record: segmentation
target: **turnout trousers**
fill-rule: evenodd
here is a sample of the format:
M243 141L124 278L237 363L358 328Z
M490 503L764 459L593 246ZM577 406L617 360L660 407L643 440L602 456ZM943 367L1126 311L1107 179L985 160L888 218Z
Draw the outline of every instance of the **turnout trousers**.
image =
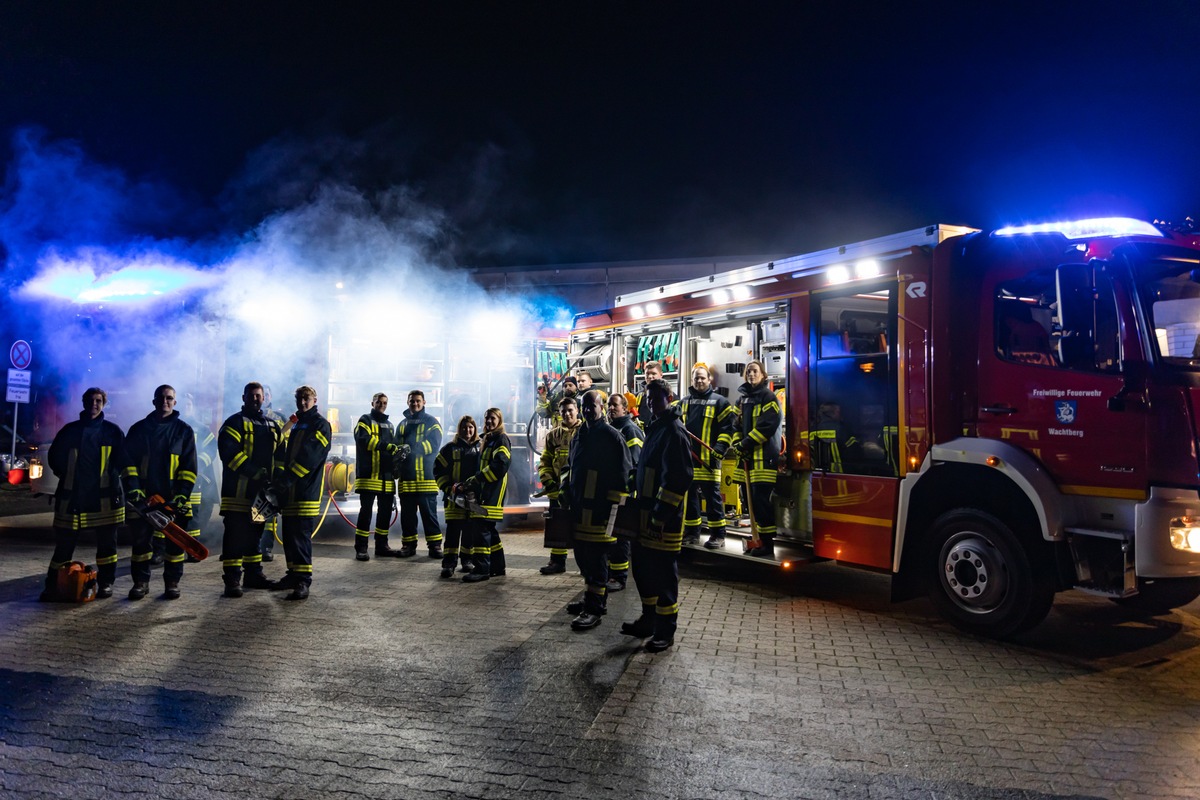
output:
M164 556L163 580L169 583L178 583L182 577L186 556L181 548L154 529L142 519L132 519L127 522L133 537L131 562L131 577L135 583L149 583L151 576L151 564L156 538L162 539ZM176 523L185 530L190 530L191 518L180 518Z
M373 506L378 498L378 509L373 530L376 538L376 545L386 544L392 520L395 498L394 493L360 491L360 512L357 520L355 546L356 552L367 552L368 544L372 531L371 521L373 516Z
M765 546L772 546L777 529L772 495L775 487L773 483L750 483L750 494L749 501L753 510L759 536Z
M221 558L223 569L223 577L227 585L241 585L244 571L247 576L263 576L262 557L259 544L263 533L264 524L252 522L249 512L226 512L224 518L224 529Z
M115 583L117 558L117 525L106 525L89 528L85 528L78 531L65 528L55 527L55 549L49 567L45 588L53 590L57 582L57 571L72 560L80 533L90 532L95 536L97 548L96 556L97 578L99 586L110 586Z
M484 519L471 519L469 523L469 530L472 535L471 559L474 564L473 572L492 576L504 574L506 570L506 562L502 544L497 527L496 521Z
M695 538L699 536L699 531L702 521L706 522L710 536L723 538L725 533L725 522L724 503L720 481L694 480L686 498L686 510L684 524L684 538Z
M418 541L417 523L419 514L427 545L439 544L442 540L442 534L437 517L437 492L405 492L400 494L400 518L402 533L402 546L415 549Z
M312 554L312 536L315 529L316 516L294 516L284 515L282 528L283 532L282 536L287 566L285 580L293 586L302 583L311 586L313 573Z
M472 539L471 526L479 524L479 520L457 519L446 519L446 525L442 563L442 569L454 569L457 563L461 563L464 567L472 561L474 545Z
M654 639L673 640L676 631L679 610L678 597L679 580L678 575L678 551L662 551L646 547L639 541L634 544L632 558L632 574L641 599L643 618L652 619L654 627Z
M613 543L575 540L575 558L585 580L586 588L583 599L585 612L601 615L606 614L607 586L609 575L608 556Z

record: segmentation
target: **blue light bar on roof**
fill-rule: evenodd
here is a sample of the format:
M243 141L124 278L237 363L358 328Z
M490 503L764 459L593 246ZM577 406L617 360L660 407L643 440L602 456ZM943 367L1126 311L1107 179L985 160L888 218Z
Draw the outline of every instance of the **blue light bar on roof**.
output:
M1062 222L1042 223L1007 227L996 230L993 235L1000 236L1041 233L1059 233L1068 239L1084 239L1102 237L1129 236L1144 236L1163 237L1162 233L1150 223L1132 218L1118 217L1109 217Z

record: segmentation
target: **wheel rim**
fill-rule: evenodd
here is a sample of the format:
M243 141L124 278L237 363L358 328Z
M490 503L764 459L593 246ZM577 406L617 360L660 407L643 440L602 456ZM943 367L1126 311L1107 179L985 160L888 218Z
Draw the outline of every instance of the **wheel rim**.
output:
M980 614L992 612L1005 596L1008 585L1008 566L1001 552L984 535L974 532L963 532L950 537L942 548L940 578L943 591L957 605L965 611Z

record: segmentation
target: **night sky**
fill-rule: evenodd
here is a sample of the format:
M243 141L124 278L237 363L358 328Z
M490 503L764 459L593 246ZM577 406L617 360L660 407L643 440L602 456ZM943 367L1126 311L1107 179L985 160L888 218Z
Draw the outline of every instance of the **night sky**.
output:
M445 222L430 244L444 265L483 266L806 251L937 222L981 226L1110 213L1177 220L1200 213L1200 101L1197 78L1200 8L1195 2L979 3L604 3L431 2L359 3L48 2L6 2L0 15L0 123L7 174L3 210L36 217L14 161L21 153L71 152L78 170L98 171L120 186L125 200L118 211L101 211L81 192L69 203L79 218L23 225L23 242L3 241L10 258L57 239L108 244L122 237L172 237L195 245L250 229L267 215L302 204L322 182L336 181L369 195L399 186ZM47 183L70 197L75 172Z

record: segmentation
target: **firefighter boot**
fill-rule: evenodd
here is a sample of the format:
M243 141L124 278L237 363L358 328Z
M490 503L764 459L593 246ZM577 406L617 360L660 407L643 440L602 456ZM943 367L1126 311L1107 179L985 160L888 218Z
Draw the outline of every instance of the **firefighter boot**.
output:
M652 636L654 632L654 618L643 613L640 617L633 622L622 623L620 633L638 638L647 638Z
M176 581L164 581L164 588L163 599L170 600L179 599L181 595L178 582Z
M128 600L135 601L143 599L148 593L148 585L145 583L135 583L128 593Z
M584 611L572 620L571 625L572 629L578 631L588 630L596 627L600 625L602 621L602 617L600 614L588 611Z
M723 535L712 534L704 544L705 549L720 549L724 548L725 540Z
M376 532L375 537L374 553L376 558L389 557L400 557L402 551L391 548L389 544L387 534L381 535Z
M370 557L368 553L368 549L369 537L361 534L356 534L354 547L355 557L357 561L369 561Z
M434 543L429 544L428 556L432 559L443 559L443 552L440 544Z
M269 590L273 591L282 588L282 581L273 581L267 578L261 570L256 571L247 571L243 581L243 587L246 589Z
M540 568L540 573L544 575L558 574L566 572L566 555L561 556L552 554L548 564Z

